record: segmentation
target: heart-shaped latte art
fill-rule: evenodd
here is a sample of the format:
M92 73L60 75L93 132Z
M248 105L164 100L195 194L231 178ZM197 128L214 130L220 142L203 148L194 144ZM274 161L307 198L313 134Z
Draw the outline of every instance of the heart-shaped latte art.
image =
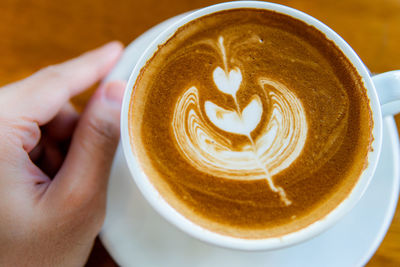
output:
M212 123L220 129L227 132L231 133L244 135L249 136L251 132L255 129L260 122L262 116L263 110L262 103L259 97L256 95L252 97L252 98L249 104L242 110L241 114L234 110L228 110L221 107L217 105L210 101L205 101L205 110L206 114Z
M242 76L240 70L237 68L233 69L228 73L221 68L222 67L218 67L214 70L213 74L213 78L216 85L219 90L225 93L230 95L235 96L240 87L240 85L242 81Z

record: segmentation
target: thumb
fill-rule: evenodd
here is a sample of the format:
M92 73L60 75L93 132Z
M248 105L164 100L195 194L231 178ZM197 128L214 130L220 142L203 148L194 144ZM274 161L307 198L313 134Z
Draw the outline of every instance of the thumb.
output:
M50 191L68 202L75 201L78 206L83 205L82 201L85 202L99 199L101 205L105 204L105 200L107 184L112 162L116 148L118 144L120 134L119 130L120 112L125 84L125 82L116 81L107 83L99 88L90 101L81 118L74 133L70 148L62 167L50 185Z

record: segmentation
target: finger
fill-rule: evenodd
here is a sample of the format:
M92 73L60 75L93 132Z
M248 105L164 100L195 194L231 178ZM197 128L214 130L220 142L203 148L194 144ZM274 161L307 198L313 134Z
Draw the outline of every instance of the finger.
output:
M120 110L125 82L110 82L98 90L92 98L82 116L75 131L68 154L60 170L50 186L50 194L59 198L65 198L66 201L73 199L77 202L96 199L100 198L100 205L105 205L105 196L107 183L112 161L119 138L119 122Z
M60 148L68 147L69 142L76 125L79 118L79 114L75 110L71 103L67 102L54 119L40 129L39 128L36 123L30 123L24 120L19 122L18 129L21 129L18 132L20 137L23 141L23 147L28 153L33 162L36 162L38 157L42 155L43 151L43 146L49 141L56 143L58 143ZM25 127L21 128L21 122L25 123Z
M39 71L27 79L18 82L7 86L2 90L2 94L9 94L8 101L0 101L0 104L3 104L17 116L32 120L40 125L44 124L51 120L59 111L64 104L73 96L81 92L105 76L116 62L122 53L122 45L118 42L112 42L99 48L84 54L76 58L63 63L48 67Z
M43 135L47 135L50 138L55 141L65 141L71 138L73 132L75 128L79 118L79 114L78 113L70 102L67 102L53 120L48 123L48 124L44 126L44 131Z

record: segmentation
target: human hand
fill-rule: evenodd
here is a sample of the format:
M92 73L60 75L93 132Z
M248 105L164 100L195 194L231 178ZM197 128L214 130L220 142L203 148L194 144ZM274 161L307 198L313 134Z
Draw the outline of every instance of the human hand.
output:
M94 240L104 222L107 183L111 165L119 137L119 118L123 92L125 86L124 82L112 82L101 85L91 99L80 118L69 102L70 97L78 94L105 76L120 57L122 50L121 44L113 42L67 62L46 68L23 80L0 88L0 266L81 266L85 263L93 245Z

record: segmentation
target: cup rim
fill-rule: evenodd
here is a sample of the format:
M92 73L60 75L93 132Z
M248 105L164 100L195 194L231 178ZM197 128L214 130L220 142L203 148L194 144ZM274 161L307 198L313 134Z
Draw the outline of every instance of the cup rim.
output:
M358 56L353 50L337 33L321 22L307 14L292 8L275 3L252 1L236 1L214 5L200 9L183 17L168 27L153 40L137 62L131 74L125 90L121 112L121 141L126 161L134 181L145 198L156 211L169 222L184 232L202 241L222 247L243 250L271 250L293 245L316 236L333 225L353 208L366 190L372 178L376 168L381 150L382 140L382 120L381 109L377 93L368 71ZM364 84L369 101L374 124L372 130L373 140L371 144L371 150L368 154L368 166L362 173L359 179L349 195L337 206L323 218L297 231L280 236L261 239L246 239L224 235L208 230L194 223L174 209L161 195L149 180L137 161L130 142L128 119L130 101L134 85L141 69L157 50L158 45L167 41L176 31L180 27L187 23L200 17L220 11L239 8L254 8L270 10L293 17L315 27L337 46L345 55L356 69Z

